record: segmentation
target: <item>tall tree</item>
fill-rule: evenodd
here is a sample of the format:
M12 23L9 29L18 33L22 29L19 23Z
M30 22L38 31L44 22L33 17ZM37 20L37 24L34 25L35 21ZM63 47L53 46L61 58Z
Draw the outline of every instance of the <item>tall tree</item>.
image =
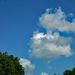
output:
M24 67L23 69L22 65L20 65L18 57L14 57L13 55L8 55L8 53L7 52L3 53L0 52L0 75L24 75Z

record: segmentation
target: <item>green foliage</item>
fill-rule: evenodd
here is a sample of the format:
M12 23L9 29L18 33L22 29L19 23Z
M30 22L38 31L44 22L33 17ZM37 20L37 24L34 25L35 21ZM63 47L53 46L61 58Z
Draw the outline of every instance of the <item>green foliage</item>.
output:
M0 75L24 75L24 67L23 69L22 65L20 65L18 57L14 57L13 55L8 55L8 53L7 52L3 53L0 52Z
M72 69L74 70L67 70L62 74L67 75L75 75L75 68Z
M71 70L67 70L62 74L67 75L72 75L72 71Z
M75 75L75 68L73 68L72 73L72 75Z

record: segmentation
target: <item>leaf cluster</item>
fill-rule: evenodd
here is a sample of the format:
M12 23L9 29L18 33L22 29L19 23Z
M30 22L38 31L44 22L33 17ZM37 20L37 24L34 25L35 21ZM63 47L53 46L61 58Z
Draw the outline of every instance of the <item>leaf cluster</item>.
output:
M0 75L24 75L24 67L23 69L22 65L20 65L18 57L14 57L13 55L8 55L8 53L6 52L4 53L0 52Z
M62 74L67 75L75 75L75 68L72 69L74 70L64 70L66 71Z

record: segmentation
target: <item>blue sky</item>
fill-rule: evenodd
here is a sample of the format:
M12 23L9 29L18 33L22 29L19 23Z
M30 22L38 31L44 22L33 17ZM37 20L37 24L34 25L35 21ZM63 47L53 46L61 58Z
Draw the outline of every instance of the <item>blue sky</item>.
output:
M71 24L72 21L75 17L75 0L0 0L0 50L1 52L5 52L7 51L9 55L12 54L16 57L16 56L22 59L20 61L23 66L27 68L27 72L26 70L27 75L53 75L54 73L63 75L61 74L67 69L71 69L71 71L74 66L75 68L75 53L74 55L75 51L75 31L75 23ZM55 46L56 49L54 49L53 54L51 52L52 46ZM58 36L58 40L57 40L49 41L56 37ZM59 47L60 45L62 50L63 48L63 51L61 50L60 49L58 54L57 50L56 52L54 51L59 49L61 48ZM61 39L62 40L67 42L61 43L60 43ZM45 51L47 51L50 50L50 54L49 52L45 54ZM73 55L69 50L68 52L69 48L72 52L73 50ZM62 14L61 14L63 12L67 15L66 16ZM41 43L38 45L39 41L40 38ZM64 49L68 48L67 52L65 52L66 50ZM56 24L57 24L56 28L55 26L52 26ZM56 23L53 21L57 20L57 22ZM62 25L67 24L66 25L65 27ZM58 44L58 48L56 44L56 42ZM55 13L55 8L57 8ZM65 19L67 16L67 19L65 21ZM63 18L63 20L64 21L61 20L59 20ZM66 22L63 24L63 21ZM48 13L52 14L53 15L49 15L50 14ZM48 25L48 23L52 23ZM58 25L59 24L61 24L61 26ZM43 40L47 40L47 41L43 41ZM45 48L42 46L46 46ZM48 45L48 40L49 42L50 41L49 43ZM54 17L51 18L51 17L52 16ZM34 51L38 50L37 51L37 52ZM49 9L52 8L54 9ZM62 11L57 11L60 10ZM38 42L38 43L34 43L37 42ZM47 15L49 16L45 16ZM69 25L68 23L69 21ZM49 38L47 38L48 36ZM70 38L71 36L71 40ZM47 47L46 45L47 43ZM50 49L49 47L50 45ZM50 12L51 10L51 13ZM58 15L59 14L61 15ZM24 64L25 63L27 64Z

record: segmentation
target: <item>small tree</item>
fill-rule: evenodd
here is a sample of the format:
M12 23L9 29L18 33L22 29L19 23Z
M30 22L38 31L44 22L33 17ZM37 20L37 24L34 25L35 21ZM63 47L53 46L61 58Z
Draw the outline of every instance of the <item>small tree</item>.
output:
M7 52L3 53L0 52L0 75L24 75L24 67L23 69L22 65L20 65L18 57L14 57L13 55L8 55L8 53Z

